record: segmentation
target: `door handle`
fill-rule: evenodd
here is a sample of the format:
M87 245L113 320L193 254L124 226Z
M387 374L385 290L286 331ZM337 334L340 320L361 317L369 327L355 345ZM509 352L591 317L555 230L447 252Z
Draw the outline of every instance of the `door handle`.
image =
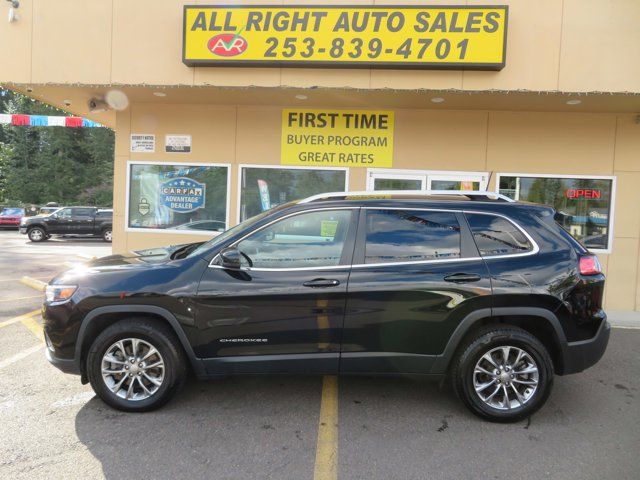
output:
M340 281L333 279L326 279L321 278L308 281L303 283L303 286L313 288L325 288L334 287L340 285Z
M448 282L459 283L463 283L476 282L481 280L481 276L474 274L460 273L456 273L444 277L444 280Z

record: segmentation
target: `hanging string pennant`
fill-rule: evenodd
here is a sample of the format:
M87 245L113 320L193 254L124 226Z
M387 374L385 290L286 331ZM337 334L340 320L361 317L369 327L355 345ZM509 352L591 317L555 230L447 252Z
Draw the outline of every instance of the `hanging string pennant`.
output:
M27 126L58 126L74 128L87 128L102 127L103 125L85 118L72 116L68 117L62 116L29 115L23 114L0 114L0 125Z

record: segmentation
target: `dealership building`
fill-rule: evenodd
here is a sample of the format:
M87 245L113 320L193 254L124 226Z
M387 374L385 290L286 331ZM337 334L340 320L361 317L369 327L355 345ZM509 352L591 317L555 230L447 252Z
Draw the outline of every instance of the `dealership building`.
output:
M116 134L114 166L114 252L201 240L275 205L325 191L426 190L490 190L520 200L551 204L561 213L565 227L598 255L608 276L605 302L611 311L640 311L640 206L640 2L633 0L446 1L396 2L350 1L347 7L336 2L272 1L219 3L145 0L21 0L17 7L10 2L0 3L0 85L112 128Z

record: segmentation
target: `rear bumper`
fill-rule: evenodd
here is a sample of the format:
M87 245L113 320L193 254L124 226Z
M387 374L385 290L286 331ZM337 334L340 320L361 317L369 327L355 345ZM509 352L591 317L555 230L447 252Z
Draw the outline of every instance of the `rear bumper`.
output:
M611 327L609 323L605 318L602 322L598 331L594 337L587 340L567 343L563 350L563 367L562 372L557 372L562 375L581 372L597 363L602 357L607 347L610 335Z
M27 227L21 226L19 228L19 232L22 234L26 234L27 232Z

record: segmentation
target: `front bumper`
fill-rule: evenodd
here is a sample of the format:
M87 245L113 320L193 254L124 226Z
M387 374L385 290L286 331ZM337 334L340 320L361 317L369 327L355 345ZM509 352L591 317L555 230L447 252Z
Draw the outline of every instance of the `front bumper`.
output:
M81 375L81 370L78 362L74 359L62 359L54 356L53 352L49 348L45 348L45 353L46 359L54 366L63 372L69 374Z
M563 360L562 371L557 373L563 375L581 372L597 363L602 357L607 347L610 335L611 327L608 321L604 318L595 336L591 339L580 341L567 343L563 349Z

